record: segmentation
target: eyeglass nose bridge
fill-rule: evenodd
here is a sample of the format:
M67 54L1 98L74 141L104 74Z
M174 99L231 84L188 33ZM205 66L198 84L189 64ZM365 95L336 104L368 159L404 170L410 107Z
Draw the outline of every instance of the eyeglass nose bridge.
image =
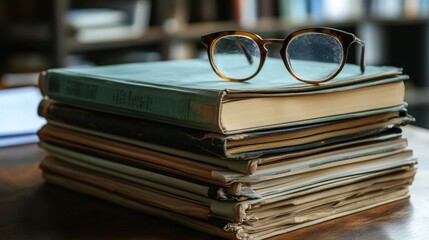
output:
M284 39L265 39L260 42L262 42L262 46L266 49L265 45L271 44L282 45L283 45L284 41Z
M263 45L270 44L276 44L283 45L284 39L264 39L263 41L262 39L262 43Z
M265 45L273 44L280 45L281 47L280 51L280 55L283 60L285 66L288 71L292 76L301 81L304 81L296 75L293 71L290 65L286 55L287 40L283 39L280 39L271 38L267 39L264 39L260 41L260 46L262 53L261 61L257 71L252 77L258 73L264 64L268 50Z
M274 44L276 45L280 45L281 47L281 49L283 49L285 48L284 45L285 40L284 39L280 39L271 38L267 39L261 40L261 50L263 53L263 57L262 61L264 62L266 55L268 51L266 45ZM284 54L282 54L282 50L280 50L280 54L282 57L284 61L285 59Z
M268 50L266 47L266 45L273 44L282 46L281 47L280 54L284 61L287 60L282 52L285 47L285 41L284 39L280 39L270 38L268 39L261 40L261 45L262 49L261 50L263 51L263 55L262 62L264 62L266 54L267 54ZM289 70L289 66L285 66L288 68Z

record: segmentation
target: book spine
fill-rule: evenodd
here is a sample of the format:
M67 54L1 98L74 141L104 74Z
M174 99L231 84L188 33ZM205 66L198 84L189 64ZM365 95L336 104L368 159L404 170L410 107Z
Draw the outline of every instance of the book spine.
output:
M94 109L106 112L134 117L143 118L199 129L215 132L222 132L219 122L220 103L224 93L223 91L216 92L202 91L187 91L180 89L172 89L159 86L128 82L124 82L98 78L84 75L77 75L72 73L58 72L52 70L47 72L45 78L40 78L39 86L42 92L51 99L57 100L89 109Z
M193 152L222 158L226 158L226 153L225 140L221 134L215 134L206 132L153 121L139 119L126 117L69 106L50 100L43 100L39 105L38 114L46 119L83 128L141 141L145 142Z
M39 73L38 81L38 85L42 96L44 96L47 94L44 92L45 88L45 84L44 86L46 77L46 71L43 71Z

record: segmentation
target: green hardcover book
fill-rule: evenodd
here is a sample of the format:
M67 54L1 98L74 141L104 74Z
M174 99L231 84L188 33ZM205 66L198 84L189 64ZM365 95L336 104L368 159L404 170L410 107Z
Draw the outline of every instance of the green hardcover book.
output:
M302 83L294 79L285 69L282 61L277 59L268 59L263 70L253 79L245 83L227 82L216 76L207 60L189 60L126 64L85 68L61 69L52 69L41 75L39 83L42 92L50 98L85 108L129 116L149 119L202 130L224 133L244 132L279 127L292 123L297 125L311 122L324 121L330 117L400 105L404 99L404 85L402 81L408 78L396 67L367 67L364 74L360 74L359 65L346 65L341 73L333 80L321 85L313 85Z

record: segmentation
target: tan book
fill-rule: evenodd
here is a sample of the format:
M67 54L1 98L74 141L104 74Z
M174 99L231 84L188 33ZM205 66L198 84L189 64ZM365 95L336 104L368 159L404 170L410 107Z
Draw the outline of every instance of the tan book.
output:
M114 159L121 162L157 168L167 171L171 171L186 174L202 175L201 177L209 178L213 175L220 171L231 172L240 172L241 174L266 175L275 172L289 172L296 171L300 169L319 167L328 167L343 159L348 159L356 157L374 154L379 154L399 150L405 148L407 144L405 139L394 139L401 134L386 134L374 136L327 146L316 147L303 151L295 151L287 153L281 153L249 160L231 160L201 155L190 152L181 151L178 156L174 150L162 149L166 151L154 150L163 146L158 146L150 148L136 144L132 140L126 139L116 139L115 136L94 132L75 131L67 126L54 124L50 123L42 128L38 133L40 140L85 152ZM285 163L289 166L284 167Z
M343 118L338 116L330 121L271 129L232 134L223 134L186 128L164 123L105 113L99 111L80 108L56 101L44 99L40 104L38 111L40 115L44 117L53 125L79 132L97 134L104 137L135 144L158 151L170 152L174 151L178 155L185 154L189 157L189 152L195 153L194 159L199 160L202 156L206 158L213 157L229 160L247 160L285 153L293 152L350 141L387 131L392 126L401 126L413 121L412 117L406 115L404 111L405 105L401 105L394 108L388 108L349 114Z

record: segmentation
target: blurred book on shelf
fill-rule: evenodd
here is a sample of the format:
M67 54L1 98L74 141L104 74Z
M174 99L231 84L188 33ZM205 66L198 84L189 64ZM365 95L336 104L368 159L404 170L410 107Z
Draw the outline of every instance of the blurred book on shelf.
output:
M124 11L106 8L84 8L82 9L72 9L68 11L67 16L67 21L70 26L76 29L93 28L98 28L115 26L122 25L126 24L127 15Z
M68 10L66 18L67 22L75 31L74 36L77 41L84 43L91 43L122 40L129 39L141 38L149 24L151 8L151 1L147 0L138 0L136 1L131 1L119 2L115 4L111 2L112 8L78 8Z

